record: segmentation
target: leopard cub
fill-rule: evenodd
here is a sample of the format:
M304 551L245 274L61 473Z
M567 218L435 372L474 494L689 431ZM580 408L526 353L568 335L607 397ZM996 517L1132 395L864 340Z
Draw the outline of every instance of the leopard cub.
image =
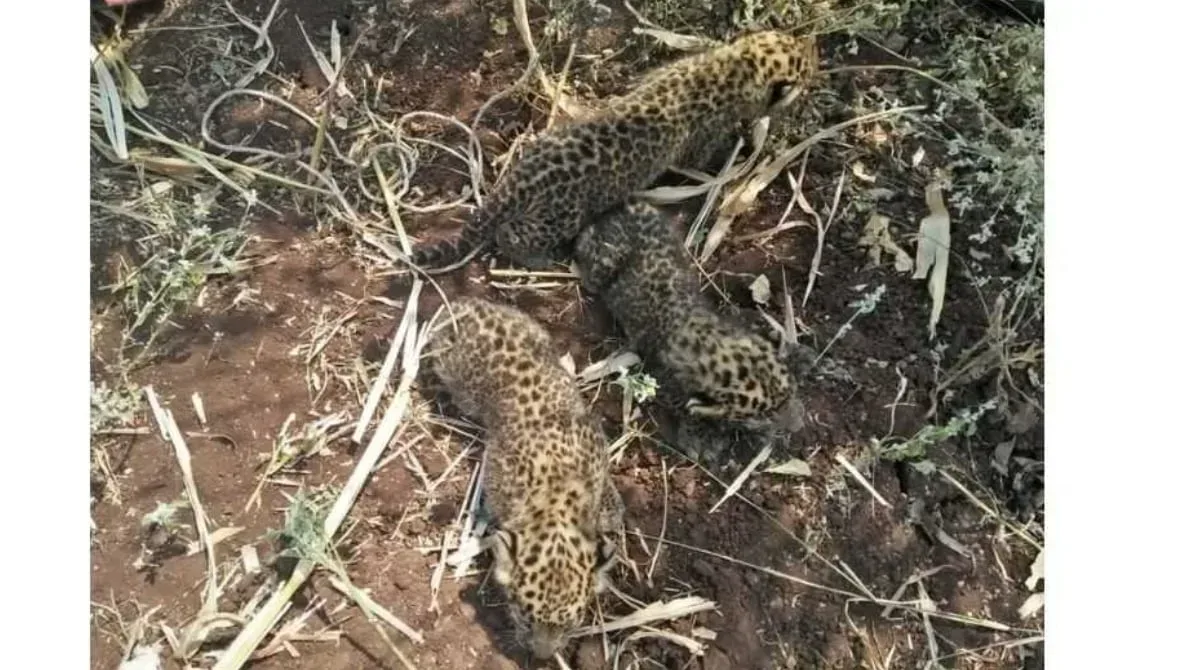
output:
M572 243L589 218L621 203L634 192L648 187L672 166L703 169L716 152L754 120L789 106L809 85L817 73L819 55L815 38L763 30L682 58L645 74L627 93L598 101L594 109L582 118L566 121L534 140L464 226L459 239L428 244L415 249L410 262L435 273L456 267L469 253L496 249L510 260L537 270L570 256Z
M549 333L537 322L521 311L481 299L465 297L450 304L448 319L438 317L431 346L434 372L461 410L480 421L485 430L483 498L497 529L485 540L494 555L493 577L507 594L514 623L531 652L539 658L549 658L563 647L567 633L582 624L589 601L606 587L606 574L616 560L618 540L623 534L624 506L609 474L605 437L569 373L559 365Z
M598 218L577 238L574 258L585 290L598 294L659 384L659 395L679 419L678 446L692 457L713 463L734 441L744 437L759 441L800 429L804 412L795 391L796 381L787 364L770 342L729 318L722 316L702 292L701 282L686 253L682 237L656 207L630 201Z

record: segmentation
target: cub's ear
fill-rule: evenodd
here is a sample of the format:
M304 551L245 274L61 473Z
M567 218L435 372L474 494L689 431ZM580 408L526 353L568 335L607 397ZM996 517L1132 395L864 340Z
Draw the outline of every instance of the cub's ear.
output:
M490 542L493 555L493 560L492 576L498 584L507 588L513 581L513 573L516 538L510 532L503 530L495 530Z

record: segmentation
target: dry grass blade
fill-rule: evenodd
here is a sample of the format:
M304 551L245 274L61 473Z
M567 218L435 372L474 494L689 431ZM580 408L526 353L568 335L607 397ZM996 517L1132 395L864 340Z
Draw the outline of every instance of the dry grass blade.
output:
M412 641L419 644L424 642L423 635L403 622L388 610L375 601L364 591L351 584L344 582L335 576L331 575L329 581L331 586L348 597L365 606L366 611L382 620L407 637Z
M233 87L240 88L247 86L261 75L266 73L276 55L274 46L269 37L269 29L276 15L280 0L275 0L262 24L257 25L237 12L229 0L224 0L225 7L235 20L255 34L256 38L253 49L257 50L265 45L267 50L267 54L254 64L249 71L238 80Z
M765 144L766 133L769 128L769 117L763 117L756 122L752 136L754 151L745 161L731 166L716 177L702 181L702 183L688 186L665 186L634 192L634 197L656 205L676 203L703 195L707 195L712 191L740 178L748 173L753 167Z
M721 42L700 36L693 36L656 28L646 28L635 26L632 30L633 34L646 35L671 48L683 51L692 52L708 50L722 44Z
M326 516L323 529L325 538L333 538L374 467L408 410L411 386L416 376L424 337L417 337L416 307L423 284L420 280L414 280L402 325L406 328L403 373L392 401L344 488ZM290 603L290 599L313 571L315 564L309 560L301 560L294 569L291 578L277 589L268 602L261 607L214 666L214 670L237 670L241 668L268 633L276 624Z
M940 468L937 472L948 482L964 494L974 505L988 516L994 519L1039 551L1044 550L1043 546L1023 529L1016 526L1006 519L995 510L982 501L958 480Z
M647 605L640 610L598 625L582 627L570 633L568 637L580 637L644 626L660 621L672 620L716 609L716 602L695 596L685 596L668 602L658 601Z
M950 220L939 184L935 182L926 187L926 203L931 213L920 222L918 244L913 278L920 279L928 276L928 288L933 302L929 322L929 336L932 340L936 335L936 328L944 303L951 241Z
M126 130L121 95L104 58L94 45L90 45L92 66L97 82L98 93L92 97L93 106L97 108L103 120L104 127L112 150L120 160L127 160L129 155L126 139Z
M553 101L557 108L572 118L577 117L581 111L567 101L566 96L555 96L555 87L546 74L540 63L540 56L532 36L528 16L526 0L513 0L514 23L528 54L529 64L527 69L537 76L543 94Z
M834 459L847 470L859 484L863 486L878 502L886 507L891 508L892 506L866 479L856 467L852 464L841 454L837 454Z
M709 259L727 235L736 217L752 208L759 194L775 179L785 166L781 166L779 171L768 174L761 174L756 171L743 183L725 196L718 210L717 220L709 231L699 256L699 260L702 264ZM769 118L763 118L755 125L753 140L754 151L738 172L745 174L750 166L757 166L757 161L762 149L765 145L766 134L769 127Z
M730 484L725 493L710 509L709 514L713 513L728 499L737 493L744 484L757 468L770 457L773 448L772 445L767 445L761 449L751 462L746 467Z
M707 220L717 203L717 199L721 192L721 188L713 188L707 192L703 205L690 226L685 242L687 249L693 249L702 227ZM734 147L730 153L717 176L718 180L734 173L734 166L744 144L743 138L738 137ZM760 120L759 125L764 131L769 124L769 120ZM744 174L745 166L752 163L748 162L739 167ZM701 182L710 181L702 178Z
M405 339L406 328L410 326L403 318L399 324L379 372L368 394L361 414L352 435L352 442L360 444L371 421L388 382L391 378L394 367Z
M211 620L218 615L217 602L219 595L217 575L218 570L212 536L209 532L207 518L200 501L191 466L190 452L169 410L162 409L152 386L145 386L144 391L152 406L161 408L155 414L162 430L168 435L183 477L187 499L192 510L198 538L204 549L207 567L204 592L201 609L195 620L185 629L183 638L176 650L178 656L189 658L205 640Z
M836 219L837 210L843 190L846 175L844 169L839 178L832 205L829 214L823 222L818 218L817 229L817 240L805 290L801 302L801 309L805 307L819 273L819 269L823 251L825 236L829 228Z

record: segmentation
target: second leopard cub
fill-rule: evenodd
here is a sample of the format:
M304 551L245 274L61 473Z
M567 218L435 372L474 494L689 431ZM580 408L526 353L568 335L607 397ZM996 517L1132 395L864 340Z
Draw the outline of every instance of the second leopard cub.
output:
M493 577L507 593L515 626L535 656L547 659L563 647L567 633L581 624L591 599L605 588L605 574L617 558L617 544L623 532L623 503L609 475L605 438L569 373L559 365L549 334L533 318L515 309L473 297L452 302L450 309L458 328L448 319L440 323L430 347L434 371L461 410L479 420L485 429L483 500L498 529L488 538L494 557Z
M569 256L572 243L587 219L621 203L634 192L648 186L671 166L702 169L715 151L752 120L787 106L809 85L817 70L819 57L815 38L763 30L680 59L647 73L625 94L598 101L596 109L582 118L557 125L532 143L465 225L459 239L424 245L413 251L412 263L426 269L455 262L474 250L498 250L510 260L536 270Z
M803 413L795 388L795 379L771 343L736 322L719 314L703 293L697 272L687 257L681 235L657 209L644 203L628 202L598 218L582 232L575 244L575 259L585 290L598 294L660 385L659 394L679 417L678 445L693 457L713 462L743 432L756 439L800 429Z

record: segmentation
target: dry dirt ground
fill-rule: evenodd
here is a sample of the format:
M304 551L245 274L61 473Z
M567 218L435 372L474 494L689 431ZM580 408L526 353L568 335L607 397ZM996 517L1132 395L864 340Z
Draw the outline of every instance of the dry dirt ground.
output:
M885 188L899 194L880 207L907 253L925 209L923 189L945 148L889 141L890 121L837 133L771 183L707 263L713 291L759 327L783 318L785 290L791 294L803 339L830 363L802 389L810 422L715 511L709 512L753 454L710 474L655 440L654 411L648 406L634 421L646 435L630 441L613 464L628 510L630 568L617 573L620 589L645 603L693 595L716 603L709 611L650 626L701 645L702 656L664 635L630 638L630 630L585 638L563 655L570 667L585 670L614 666L633 668L927 668L1040 668L1041 616L1019 617L1041 536L1036 475L1017 466L1041 461L1040 357L955 375L956 364L996 350L994 311L1003 281L973 282L973 268L1004 278L1025 272L998 251L1019 233L1002 228L970 266L955 249L936 339L928 339L930 299L926 283L894 270L889 254L876 266L860 240L869 212L852 205L861 193ZM349 202L239 173L231 162L213 168L255 191L254 206L171 145L131 135L136 157L123 164L93 150L94 331L92 379L109 390L129 389L125 414L96 427L93 443L92 668L113 670L133 645L162 643L164 668L186 667L162 640L166 629L178 636L200 609L207 564L186 505L167 523L146 526L144 515L185 497L180 464L139 390L149 385L182 431L210 530L239 529L214 547L221 587L219 611L246 616L294 565L279 536L290 497L299 491L339 493L363 450L349 435L390 346L410 291L407 282L389 275L383 246L399 246L371 161L355 175L338 164L329 170ZM518 79L528 59L505 1L284 0L269 23L270 63L245 87L270 91L319 121L322 100L333 110L326 149L362 157L404 113L429 109L470 124L483 102ZM424 637L419 645L383 625L394 646L417 668L538 668L511 643L500 597L486 582L486 558L465 578L434 574L444 548L458 541L461 508L478 459L478 443L443 417L454 410L419 391L411 411L338 532L337 551L352 583ZM224 150L201 137L207 108L269 52L231 12L261 26L273 5L266 0L169 1L133 8L123 21L124 54L148 95L138 117L181 143L306 184L317 183L289 159ZM265 642L255 668L403 668L377 628L318 570L297 593L281 627L310 611L303 625ZM619 351L619 334L604 311L570 279L505 275L478 264L438 281L447 295L472 293L518 304L543 322L579 368ZM571 65L571 92L581 97L606 94L672 51L632 32L637 17L615 4L613 14L579 34ZM208 123L212 140L310 158L315 129L278 105L242 94L219 104ZM217 263L200 252L154 261L208 268L143 299L128 278L153 275L146 257L164 226L193 226L201 246L226 233L237 239ZM490 164L519 136L546 124L547 100L518 94L495 104L481 123L482 154ZM454 200L471 184L461 162L421 145L407 204ZM808 134L851 117L831 103L888 83L865 72L830 79L813 98L827 101L795 120ZM994 399L1004 388L1006 404L963 429L923 442L912 458L887 458L888 448L952 424L958 413ZM405 230L417 240L450 234L463 218L464 208L423 213L397 209ZM333 94L307 42L329 57L331 28L339 33L348 95ZM253 503L268 454L286 439L312 455L271 476ZM595 395L612 437L623 433L622 387L606 382ZM215 627L189 663L203 668L240 630L236 616ZM999 349L1016 359L1040 339L1040 313L1021 321ZM148 347L146 324L128 331L139 305L152 310L178 294ZM428 118L409 130L462 148L466 136ZM542 61L555 78L567 61L569 38L542 43ZM804 224L771 234L794 197L786 175L801 178L805 201L787 215ZM811 211L829 222L811 295L802 301L819 240ZM701 204L695 199L669 208L679 226L689 223ZM857 62L880 62L898 44L858 49ZM808 465L808 474L762 471L796 458ZM552 16L544 6L529 7L535 36ZM427 318L440 298L426 285L418 313ZM610 618L632 607L608 595L600 603ZM95 39L113 39L110 19L95 16ZM761 274L771 291L760 304L749 287ZM672 30L713 30L683 14ZM892 157L912 166L917 149L926 156L921 167L897 172ZM380 150L381 170L396 170L398 153ZM955 220L956 241L982 224ZM262 569L246 570L246 547L253 547ZM879 286L887 287L871 310L860 306ZM826 55L846 53L831 36ZM918 38L898 50L928 48Z

